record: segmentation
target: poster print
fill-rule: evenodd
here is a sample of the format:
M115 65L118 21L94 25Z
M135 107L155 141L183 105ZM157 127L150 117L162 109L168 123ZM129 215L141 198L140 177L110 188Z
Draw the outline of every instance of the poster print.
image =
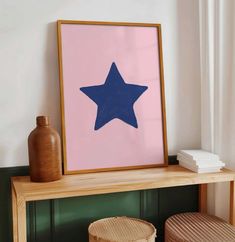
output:
M58 20L58 38L60 73L61 98L62 132L64 167L65 174L142 168L163 166L167 165L167 153L166 130L162 57L161 42L161 25L155 24L89 22Z

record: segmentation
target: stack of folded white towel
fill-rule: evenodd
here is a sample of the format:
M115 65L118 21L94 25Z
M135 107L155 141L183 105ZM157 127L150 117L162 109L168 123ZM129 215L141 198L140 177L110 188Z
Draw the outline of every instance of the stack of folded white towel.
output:
M177 160L179 161L179 165L198 173L218 172L226 165L222 162L221 162L218 155L202 150L181 150L177 155Z

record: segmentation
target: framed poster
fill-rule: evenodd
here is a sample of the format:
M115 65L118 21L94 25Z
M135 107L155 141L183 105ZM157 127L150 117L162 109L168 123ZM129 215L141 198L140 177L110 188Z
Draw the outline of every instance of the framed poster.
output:
M163 71L161 32L161 24L93 22L58 20L58 43L60 76L61 98L62 132L64 174L95 172L99 171L131 169L166 166L168 157L167 150Z

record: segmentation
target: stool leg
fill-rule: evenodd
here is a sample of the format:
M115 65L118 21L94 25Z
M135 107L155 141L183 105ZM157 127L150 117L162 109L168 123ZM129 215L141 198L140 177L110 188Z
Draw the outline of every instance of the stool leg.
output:
M230 223L233 225L235 225L235 183L234 181L230 181Z
M199 187L199 212L206 213L207 213L207 184L200 184Z

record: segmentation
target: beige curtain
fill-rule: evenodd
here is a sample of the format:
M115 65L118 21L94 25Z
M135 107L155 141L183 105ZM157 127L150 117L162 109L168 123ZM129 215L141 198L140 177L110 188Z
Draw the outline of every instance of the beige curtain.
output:
M235 13L235 0L200 0L199 5L200 37L201 74L201 140L202 148L219 154L221 160L225 162L228 168L235 169ZM209 194L208 209L209 213L214 214L228 220L228 209L229 203L228 188L228 184L217 184L209 187Z

